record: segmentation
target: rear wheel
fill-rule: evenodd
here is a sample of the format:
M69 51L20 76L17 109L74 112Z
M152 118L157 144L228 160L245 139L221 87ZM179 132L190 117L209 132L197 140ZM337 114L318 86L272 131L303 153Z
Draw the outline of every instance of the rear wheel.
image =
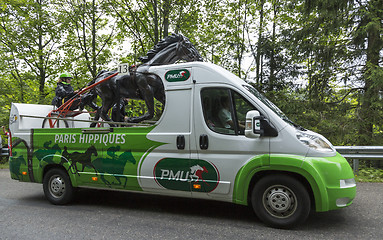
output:
M68 122L66 120L50 119L44 118L44 119L42 123L42 128L65 128L69 128ZM52 127L51 126L52 124Z
M67 173L63 169L55 168L48 171L45 175L43 181L43 187L44 193L47 199L53 204L57 205L61 205L69 203L73 198L74 190L69 177Z
M311 207L309 194L303 184L293 177L287 175L279 174L277 175L269 175L259 180L252 190L251 199L252 206L257 216L269 226L280 228L290 228L306 220L310 212Z

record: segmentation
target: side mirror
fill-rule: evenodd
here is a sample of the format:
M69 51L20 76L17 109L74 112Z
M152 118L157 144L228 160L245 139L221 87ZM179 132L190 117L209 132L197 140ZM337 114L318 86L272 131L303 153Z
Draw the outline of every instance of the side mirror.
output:
M251 138L258 138L262 136L263 135L263 131L261 127L261 118L259 111L255 110L250 110L252 111L247 112L246 116L245 135L246 137Z
M260 115L259 111L255 110L250 110L252 111L247 112L246 117L245 136L249 138L270 137L274 137L278 136L278 132L276 128L270 123L268 119L263 116Z

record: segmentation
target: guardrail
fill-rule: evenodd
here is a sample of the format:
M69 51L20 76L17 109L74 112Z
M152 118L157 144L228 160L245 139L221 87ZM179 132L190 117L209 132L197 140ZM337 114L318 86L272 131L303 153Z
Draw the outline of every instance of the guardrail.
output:
M354 171L354 172L358 172L359 166L359 160L383 160L383 146L335 146L335 149L344 157L348 159L352 160L352 167Z
M2 148L0 149L1 151L0 152L0 156L8 156L9 154L8 148Z

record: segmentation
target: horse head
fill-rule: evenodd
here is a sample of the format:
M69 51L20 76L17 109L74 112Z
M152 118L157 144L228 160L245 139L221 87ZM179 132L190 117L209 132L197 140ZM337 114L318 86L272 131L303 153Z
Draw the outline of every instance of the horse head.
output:
M147 55L139 58L143 63L140 67L142 69L146 67L151 65L166 64L170 64L175 62L178 60L182 60L190 62L191 61L203 61L202 57L197 50L190 41L189 39L181 34L173 34L168 36L162 40L157 43L152 49L148 51Z
M107 155L113 158L115 158L116 154L116 151L117 153L120 149L120 146L115 146L117 147L111 147L107 149Z
M56 144L54 145L53 145L51 149L53 149L51 150L57 152L61 153L62 151L62 149L58 146L60 145Z
M92 155L98 156L97 149L96 150L95 146L92 145L92 146L88 148L86 152L90 154L90 155L94 154Z
M53 141L48 141L43 144L44 148L48 149L51 147L49 147L52 142Z
M187 61L187 62L196 61L203 61L203 59L199 52L198 51L190 41L188 38L180 34L180 39L177 44L176 49L177 56L181 59Z

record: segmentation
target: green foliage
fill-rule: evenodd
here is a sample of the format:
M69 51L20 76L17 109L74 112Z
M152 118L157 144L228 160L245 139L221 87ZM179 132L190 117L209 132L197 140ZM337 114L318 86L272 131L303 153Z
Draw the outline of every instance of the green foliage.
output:
M371 168L361 168L356 176L356 181L359 182L383 182L383 169Z
M50 104L60 72L69 71L74 77L72 84L76 90L83 87L102 69L113 69L121 62L137 64L139 57L145 54L161 39L173 32L187 35L207 61L220 65L252 83L278 106L295 122L306 128L323 134L335 145L359 145L366 144L383 145L383 110L382 29L383 3L377 0L360 1L348 0L304 0L292 1L270 0L190 0L162 0L158 1L136 0L70 0L66 1L50 0L37 1L28 0L0 1L0 125L7 125L11 102ZM147 110L143 101L131 101L126 108L130 116L138 116ZM156 120L164 108L156 101Z
M143 115L144 113L148 111L147 107L144 101L142 100L130 100L128 104L125 106L125 110L127 114L128 117L139 116ZM163 111L163 107L161 103L159 101L155 100L155 113L153 119L150 120L156 121L159 120L161 116Z
M7 158L0 158L0 169L8 169L9 168L9 164L7 160Z
M0 28L3 32L0 35L0 57L3 64L2 72L19 83L18 85L21 92L21 97L25 102L23 85L33 87L37 86L37 92L38 98L34 101L42 103L45 97L45 84L47 79L56 69L56 65L53 60L57 55L57 49L59 37L56 33L60 31L61 24L55 18L51 11L53 5L48 0L36 1L25 0L21 1L5 1L0 16Z

